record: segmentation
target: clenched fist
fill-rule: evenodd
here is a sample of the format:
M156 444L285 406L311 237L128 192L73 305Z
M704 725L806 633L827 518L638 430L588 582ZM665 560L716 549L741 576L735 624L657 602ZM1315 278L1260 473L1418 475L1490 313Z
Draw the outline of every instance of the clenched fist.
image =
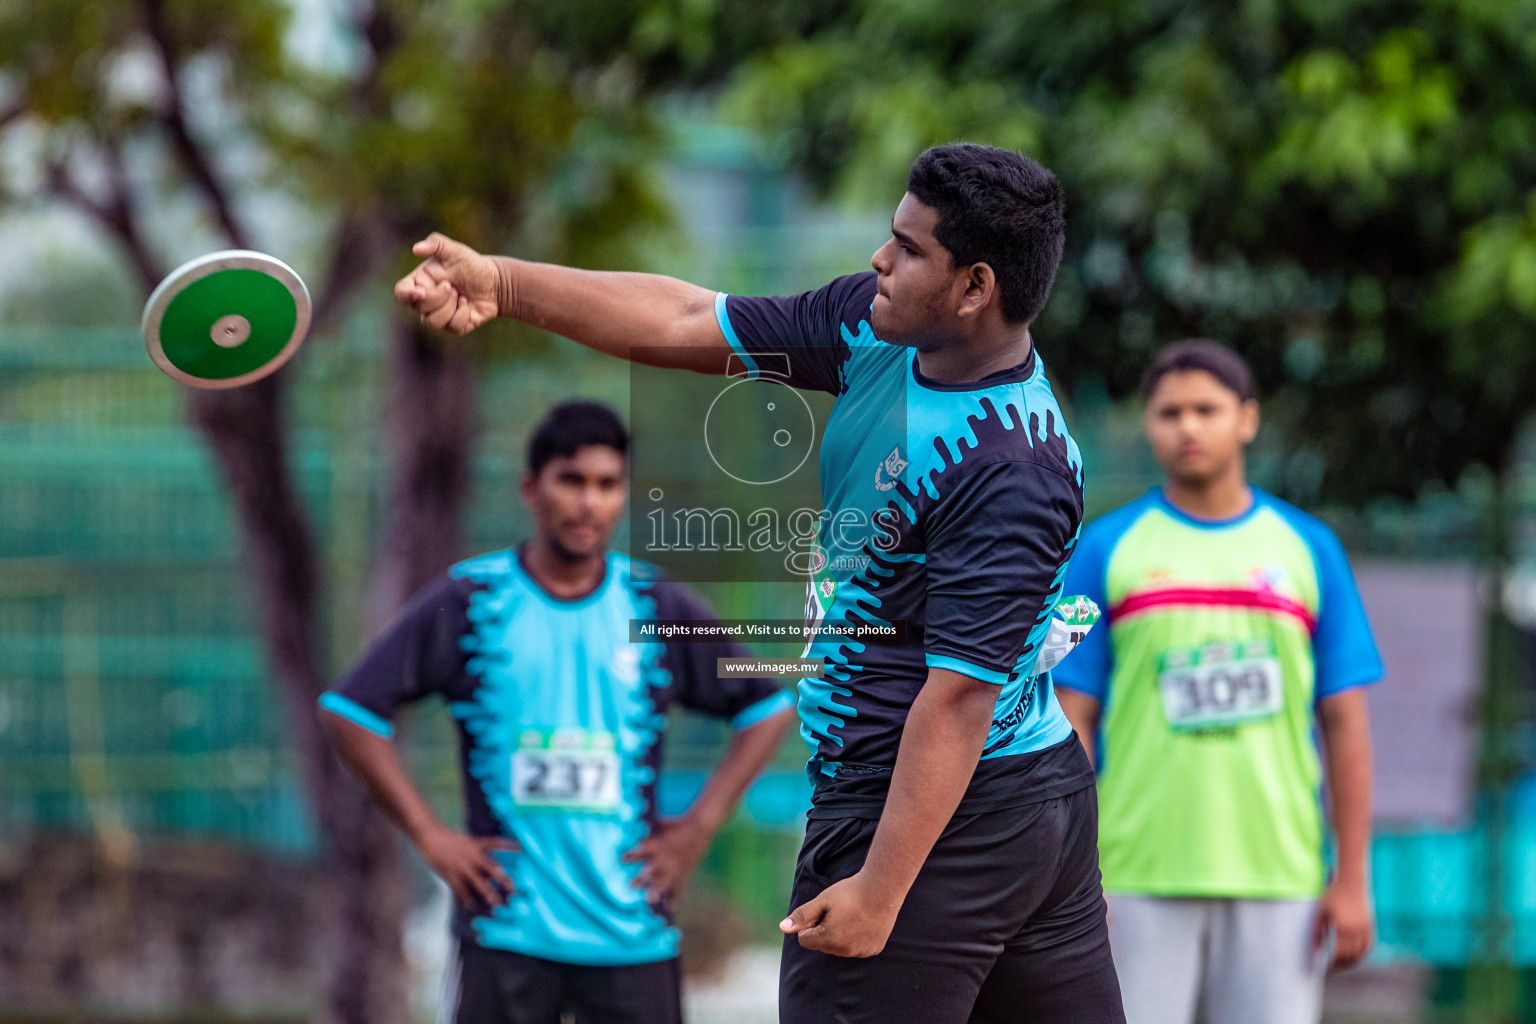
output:
M498 267L493 259L439 233L435 232L413 246L413 254L426 258L424 262L395 285L395 296L398 302L416 311L425 324L463 336L500 314Z
M793 910L780 924L781 932L796 935L802 947L844 957L862 958L875 956L882 952L894 926L902 901L872 886L862 871L829 886L817 896Z

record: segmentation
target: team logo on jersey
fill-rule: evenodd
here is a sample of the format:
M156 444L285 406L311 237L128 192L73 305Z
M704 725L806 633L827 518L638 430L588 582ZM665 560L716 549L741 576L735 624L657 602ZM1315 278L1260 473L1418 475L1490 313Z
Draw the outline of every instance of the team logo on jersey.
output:
M808 581L808 595L807 614L808 618L818 619L830 609L836 598L838 585L832 570L832 563L827 557L823 549L818 545L812 555L811 563L812 569L811 577Z
M908 464L901 456L899 446L896 446L877 468L875 475L875 485L878 491L888 491L894 488L902 472Z
M631 644L621 644L615 648L609 664L610 673L617 682L627 685L631 685L638 681L640 674L640 662L641 652L639 647Z
M1265 567L1250 569L1248 576L1248 582L1251 587L1262 590L1275 590L1282 586L1286 581L1288 575L1284 567L1278 566Z

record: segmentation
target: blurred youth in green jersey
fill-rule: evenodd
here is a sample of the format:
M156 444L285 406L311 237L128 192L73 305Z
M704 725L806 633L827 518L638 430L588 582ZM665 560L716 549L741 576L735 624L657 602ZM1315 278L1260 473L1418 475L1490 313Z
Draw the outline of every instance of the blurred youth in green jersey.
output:
M1146 435L1166 478L1160 487L1086 526L1064 582L1066 592L1086 594L1104 610L1104 620L1054 673L1062 705L1099 768L1101 868L1110 906L1110 933L1129 1024L1190 1024L1199 1005L1221 1024L1317 1024L1325 968L1358 963L1373 942L1373 918L1366 876L1372 769L1365 686L1382 677L1382 666L1344 550L1325 524L1247 482L1243 453L1260 426L1250 369L1236 353L1210 340L1189 340L1166 347L1154 358L1143 381ZM1326 780L1335 855L1329 869L1321 793Z

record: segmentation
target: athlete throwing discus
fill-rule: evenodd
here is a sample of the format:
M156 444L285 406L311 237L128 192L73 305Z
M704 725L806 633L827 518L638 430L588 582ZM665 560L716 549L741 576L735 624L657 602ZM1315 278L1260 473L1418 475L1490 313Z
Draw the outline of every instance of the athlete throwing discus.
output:
M415 246L425 262L396 285L396 296L432 326L464 334L496 316L513 317L613 355L708 374L773 366L780 381L837 396L818 454L826 522L847 510L885 517L881 543L823 564L809 608L830 622L906 623L906 643L866 646L839 639L817 640L806 653L825 659L825 677L800 680L797 703L816 791L784 931L779 1018L788 1024L1028 1022L1078 1024L1123 1021L1097 861L1097 814L1091 767L1037 662L1082 517L1082 463L1033 345L1029 326L1045 304L1065 244L1063 199L1057 180L1036 162L1009 151L960 143L928 150L918 158L872 269L800 295L771 298L728 296L663 276L585 271L485 255L437 234Z

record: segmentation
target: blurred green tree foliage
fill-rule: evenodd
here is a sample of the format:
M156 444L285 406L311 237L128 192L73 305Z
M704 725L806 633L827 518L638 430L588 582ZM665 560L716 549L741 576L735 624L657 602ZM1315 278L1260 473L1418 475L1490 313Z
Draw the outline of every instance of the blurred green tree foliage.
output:
M435 228L476 245L573 262L628 262L623 243L666 219L647 172L659 151L647 100L662 88L712 75L713 22L692 17L690 4L607 4L597 0L384 0L295 5L276 0L48 0L0 0L0 131L8 159L0 167L0 201L10 205L61 203L86 216L118 252L145 296L174 262L206 247L242 247L282 241L260 218L285 204L319 227L321 252L310 259L317 345L359 293L388 309L387 284L410 264L409 243ZM323 1018L383 1024L404 1020L408 1005L399 937L407 893L391 829L326 749L313 706L331 671L323 644L321 562L287 465L283 396L296 364L254 386L188 395L191 416L217 454L238 513L273 680L289 709L295 742L335 869L339 932ZM471 351L393 316L378 339L390 357L389 405L381 426L391 464L390 492L368 591L370 630L386 622L405 597L460 554L458 527L474 433ZM198 210L202 229L187 231L186 209ZM490 349L505 345L508 334L488 331Z
M1182 336L1212 336L1232 342L1253 360L1269 404L1293 440L1285 487L1298 500L1360 501L1383 494L1412 496L1428 481L1456 482L1470 465L1503 472L1536 392L1536 4L1526 0L1042 0L943 4L920 0L851 0L825 12L814 34L772 37L737 74L726 104L732 115L776 134L825 191L886 205L901 192L908 161L923 146L962 138L1013 147L1038 157L1064 180L1070 206L1068 258L1038 332L1056 378L1080 393L1129 394L1155 346Z

